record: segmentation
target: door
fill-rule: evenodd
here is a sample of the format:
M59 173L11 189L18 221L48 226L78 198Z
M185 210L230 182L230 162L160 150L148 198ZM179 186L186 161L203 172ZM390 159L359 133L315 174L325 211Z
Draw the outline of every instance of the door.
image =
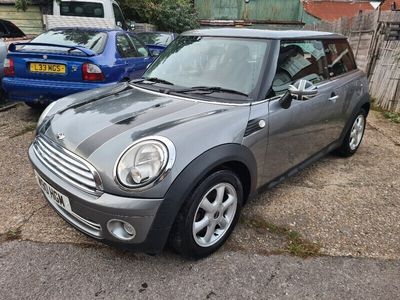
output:
M147 68L154 59L155 58L151 57L149 52L145 45L133 34L131 33L127 35L129 35L130 39L136 50L138 55L136 62L136 69L135 78L139 78L143 75Z
M347 120L349 110L352 110L352 100L359 98L362 93L363 84L360 77L351 48L346 40L340 40L328 40L324 41L324 46L327 59L328 69L331 80L332 87L330 108L335 108L334 111L335 115L332 120L330 129L333 131L333 136L338 138L342 132Z
M325 52L321 41L309 40L305 41L281 41L276 73L270 92L268 124L269 124L269 135L264 177L267 182L275 178L303 162L327 146L333 141L334 135L330 127L334 113L331 106L330 98L333 91L333 87L329 77ZM287 92L289 85L300 79L306 79L318 87L318 93L315 97L301 101L293 100L290 107L284 110L279 103L281 96Z
M146 69L147 66L150 62L150 58L147 51L144 46L145 53L142 48L136 48L133 42L133 37L121 33L117 35L116 39L117 49L120 57L117 64L123 67L123 75L121 78L133 79L140 78Z

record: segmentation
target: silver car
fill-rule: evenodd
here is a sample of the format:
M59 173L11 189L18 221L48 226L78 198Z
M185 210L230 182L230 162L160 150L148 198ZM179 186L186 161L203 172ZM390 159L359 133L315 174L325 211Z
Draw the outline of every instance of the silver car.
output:
M37 134L28 152L39 184L50 205L69 223L86 234L103 242L149 253L159 253L167 243L185 257L198 258L206 256L218 249L230 235L238 220L242 206L263 187L271 187L301 170L324 155L333 152L345 157L355 154L362 140L370 104L366 75L357 69L351 49L345 37L332 33L299 31L272 31L249 29L204 29L184 33L171 44L148 69L142 79L72 95L52 103L43 113L38 123Z

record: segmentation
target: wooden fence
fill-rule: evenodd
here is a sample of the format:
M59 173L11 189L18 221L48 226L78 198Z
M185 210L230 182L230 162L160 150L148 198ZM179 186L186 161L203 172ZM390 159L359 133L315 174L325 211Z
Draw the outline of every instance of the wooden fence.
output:
M400 12L385 12L373 11L375 12L363 13L351 18L342 18L332 22L323 22L316 24L306 25L305 29L340 33L347 36L351 45L359 68L368 74L370 92L371 96L375 101L375 105L390 111L400 112L400 40L395 40L389 36L390 28L396 27L400 26Z

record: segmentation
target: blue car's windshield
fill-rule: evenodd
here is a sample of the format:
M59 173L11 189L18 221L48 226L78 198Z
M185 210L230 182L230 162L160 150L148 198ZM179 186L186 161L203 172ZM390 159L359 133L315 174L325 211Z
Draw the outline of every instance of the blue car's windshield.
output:
M167 81L173 85L185 88L202 87L202 92L207 87L214 87L214 91L209 91L213 97L222 92L221 89L228 90L232 90L249 96L254 90L259 80L263 62L269 48L270 41L258 39L236 38L181 36L170 45L151 66L144 75L144 78L155 78ZM216 92L215 87L221 88Z
M107 37L107 33L99 31L84 30L70 29L64 29L60 30L50 30L34 38L31 42L36 43L45 43L58 45L65 46L80 46L91 50L98 54L102 52L106 43ZM47 51L51 50L58 51L65 51L58 48L53 47L33 46L25 46L24 49L31 51L41 51L45 50Z

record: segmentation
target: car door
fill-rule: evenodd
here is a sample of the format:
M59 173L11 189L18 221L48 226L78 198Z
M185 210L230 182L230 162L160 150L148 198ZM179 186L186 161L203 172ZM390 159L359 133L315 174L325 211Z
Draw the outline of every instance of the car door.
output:
M333 87L328 74L326 57L322 42L317 40L309 40L299 41L285 41L281 42L276 72L270 92L268 123L269 129L268 145L266 153L264 172L265 181L270 181L294 167L300 164L327 146L332 142L334 133L331 129L332 118L335 114L330 108L331 103L330 99L333 91ZM300 79L304 79L313 83L318 89L317 95L307 100L293 100L289 108L285 109L280 104L280 99L288 90L289 85Z
M117 52L119 53L119 57L117 65L122 66L123 74L121 78L132 79L140 78L146 69L147 64L149 64L150 60L148 56L143 56L143 54L139 52L134 45L131 38L127 34L123 33L119 33L116 37L116 42Z
M348 117L348 111L352 109L352 99L360 97L362 93L363 84L361 81L360 72L358 71L352 51L346 39L336 39L334 40L326 40L323 42L327 60L329 75L331 79L332 90L331 94L329 107L334 114L330 128L332 132L333 138L338 138L342 132Z
M148 67L154 59L150 54L148 50L144 44L134 35L134 34L130 33L128 35L137 52L138 56L135 62L136 66L135 68L136 72L135 74L136 78L138 78L142 76Z

